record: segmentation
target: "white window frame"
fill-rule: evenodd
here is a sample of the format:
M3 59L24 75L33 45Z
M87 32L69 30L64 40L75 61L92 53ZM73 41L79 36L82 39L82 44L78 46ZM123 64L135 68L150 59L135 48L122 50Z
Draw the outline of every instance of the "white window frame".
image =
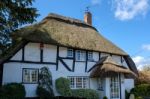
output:
M70 81L70 88L73 89L85 89L89 88L89 78L86 76L68 76L68 78ZM79 80L80 78L81 82L77 82L77 80Z
M89 51L91 52L88 52L88 56L86 57L88 57L88 61L93 61L94 60L93 57L93 52Z
M68 48L67 51L67 57L73 57L73 49Z
M86 61L86 51L80 50L76 50L76 61Z
M39 70L38 69L30 68L23 68L22 71L22 82L25 83L38 83L38 78ZM36 78L33 78L34 77Z

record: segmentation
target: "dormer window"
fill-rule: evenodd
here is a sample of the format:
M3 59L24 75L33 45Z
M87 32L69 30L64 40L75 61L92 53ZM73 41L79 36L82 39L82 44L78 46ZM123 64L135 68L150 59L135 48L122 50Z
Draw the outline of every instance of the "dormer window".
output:
M68 49L67 52L67 57L73 57L73 49Z
M88 59L89 61L93 61L93 52L88 52Z
M86 57L86 52L81 50L77 50L76 53L76 61L85 61Z

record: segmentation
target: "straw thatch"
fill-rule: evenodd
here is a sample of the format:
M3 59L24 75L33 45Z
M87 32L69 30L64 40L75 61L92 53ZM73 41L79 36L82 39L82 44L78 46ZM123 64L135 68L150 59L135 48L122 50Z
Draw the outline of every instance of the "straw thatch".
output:
M124 77L136 77L136 74L132 72L132 71L125 67L118 64L110 57L103 57L102 60L104 61L101 61L96 64L95 63L95 67L92 72L91 71L90 77L106 77L115 76L117 74L122 73L126 76Z
M97 30L93 27L87 24L82 21L75 19L62 16L55 14L49 14L46 18L41 21L40 23L23 28L19 30L15 33L13 33L13 36L14 38L21 37L21 38L30 42L40 42L45 43L58 45L76 48L85 49L89 50L98 51L115 54L122 55L127 55L125 52L99 34Z

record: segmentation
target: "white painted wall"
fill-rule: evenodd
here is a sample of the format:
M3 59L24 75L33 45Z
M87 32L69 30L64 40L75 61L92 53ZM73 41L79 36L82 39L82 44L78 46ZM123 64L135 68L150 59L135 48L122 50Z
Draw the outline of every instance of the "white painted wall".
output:
M18 51L10 60L22 60L22 49Z
M57 46L52 45L44 44L43 53L43 58L44 56L43 61L44 62L56 62L57 50Z
M59 56L62 57L67 57L67 48L65 47L59 47Z
M134 80L132 79L126 79L124 80L125 86L124 84L125 90L127 90L129 93L131 89L134 88Z
M25 52L24 50L25 54L25 60L28 61L33 61L37 62L38 61L39 63L40 59L40 44L38 43L28 43L25 47Z

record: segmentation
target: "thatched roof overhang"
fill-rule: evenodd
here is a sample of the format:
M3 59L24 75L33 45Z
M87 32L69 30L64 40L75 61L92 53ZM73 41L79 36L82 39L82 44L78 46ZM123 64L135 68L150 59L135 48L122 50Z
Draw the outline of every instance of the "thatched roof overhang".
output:
M126 76L124 77L131 78L135 78L138 76L136 74L127 68L118 64L114 61L113 61L111 57L103 57L102 60L104 61L101 61L96 64L95 63L95 67L92 71L90 75L90 77L95 78L96 77L100 77L101 78L115 76L117 74L123 74Z

